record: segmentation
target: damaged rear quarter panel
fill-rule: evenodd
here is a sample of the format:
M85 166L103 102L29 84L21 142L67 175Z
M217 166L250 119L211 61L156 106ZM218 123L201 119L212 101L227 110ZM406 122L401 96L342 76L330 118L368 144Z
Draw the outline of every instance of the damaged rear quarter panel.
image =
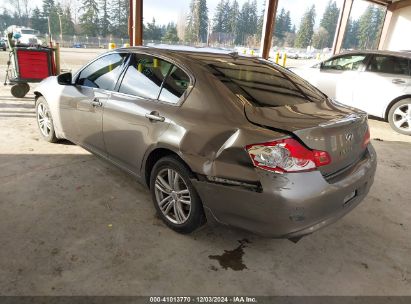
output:
M178 153L194 172L203 175L220 177L234 180L256 182L258 178L253 165L245 149L245 145L273 140L284 135L249 123L244 114L244 104L210 73L199 72L196 80L196 84L189 96L178 111L173 112L168 129L163 135L164 145L178 148Z

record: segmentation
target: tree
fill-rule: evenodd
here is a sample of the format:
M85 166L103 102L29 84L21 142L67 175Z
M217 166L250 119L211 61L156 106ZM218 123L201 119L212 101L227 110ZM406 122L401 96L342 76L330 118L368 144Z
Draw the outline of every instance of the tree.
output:
M43 0L43 7L42 14L45 22L45 26L47 33L48 31L48 22L50 22L50 29L51 35L55 37L59 35L60 31L59 19L56 6L54 0Z
M310 45L311 45L313 33L315 31L313 30L315 22L315 5L312 5L305 13L303 17L302 18L299 29L297 33L295 43L295 47L300 48L304 48Z
M180 39L179 39L177 31L177 26L173 23L169 23L166 28L166 31L162 39L163 41L174 43L179 42Z
M358 37L358 47L361 49L372 49L377 47L378 39L383 24L384 18L384 10L381 8L373 5L369 5L366 10L362 15L359 20Z
M313 46L317 49L322 49L328 46L330 35L326 29L322 27L318 27L320 28L313 34L312 42Z
M229 23L228 17L229 9L227 11L227 7L229 8L229 1L227 0L220 0L220 1L217 5L214 16L213 21L213 32L221 33L226 32L227 32L228 28L228 21Z
M144 39L148 40L159 41L160 41L162 36L162 32L161 27L156 25L155 17L154 19L153 17L152 22L147 23L144 33Z
M80 9L83 13L79 19L82 31L83 34L87 36L97 36L98 32L98 24L99 26L98 17L99 12L98 5L96 1L97 0L84 0L83 5Z
M31 12L28 0L9 0L10 7L12 7L12 14L14 19L14 24L19 25L23 25L27 26L29 21L29 19Z
M32 12L31 19L30 23L32 28L37 30L41 33L44 33L48 32L47 23L47 21L43 16L39 8L37 7L35 7Z
M236 38L236 44L246 44L248 39L252 38L257 33L258 23L257 4L256 0L252 1L249 0L243 4L238 20L238 34ZM254 37L254 39L258 37Z
M75 33L74 23L72 19L71 10L69 6L66 6L63 10L61 18L62 22L62 29L63 35L74 35Z
M190 11L187 18L187 22L185 35L185 39L187 42L194 43L203 42L203 43L207 41L208 25L208 11L207 4L206 0L192 0L190 4Z
M264 8L261 12L260 16L258 18L257 29L257 33L258 39L261 39L261 37L263 29L264 21L265 10Z
M239 5L237 1L238 0L234 0L230 8L229 13L228 28L228 32L232 34L233 36L234 39L238 33L238 19L240 11L239 10Z
M3 10L1 14L0 15L0 21L1 19L0 26L0 31L3 32L8 26L12 25L14 21L13 18L7 10L3 8Z
M328 39L324 47L332 47L336 30L337 25L340 12L339 8L337 6L336 2L330 0L328 3L321 20L320 23L320 27L327 31L328 35Z
M108 7L108 0L100 0L99 4L100 6L100 34L104 37L108 36L108 35L110 32L111 23L110 21Z
M129 0L114 0L111 3L112 8L111 12L112 16L112 21L111 19L112 27L111 32L117 34L115 35L124 38L128 37L128 26L129 4Z
M343 43L343 48L346 49L353 49L358 47L358 42L357 38L358 34L359 24L358 20L352 20L351 18L348 20L346 32Z

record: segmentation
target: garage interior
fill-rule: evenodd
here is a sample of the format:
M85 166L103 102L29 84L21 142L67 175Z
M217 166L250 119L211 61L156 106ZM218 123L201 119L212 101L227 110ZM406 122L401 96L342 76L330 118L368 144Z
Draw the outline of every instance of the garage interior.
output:
M378 166L374 184L365 200L352 212L334 224L302 239L297 243L279 239L268 239L240 230L213 224L208 225L191 235L180 235L168 229L156 215L148 190L122 171L68 141L52 144L42 141L38 133L35 117L33 93L20 99L11 96L8 87L0 87L0 230L0 295L7 295L195 295L342 295L346 296L369 295L386 296L411 295L411 201L411 137L394 133L385 121L370 119L371 137L378 156ZM388 7L378 49L389 50L410 50L411 0L390 1L372 0ZM130 0L130 45L142 45L142 0ZM268 57L278 0L267 0L262 56ZM344 0L333 48L334 54L340 51L344 31L354 0ZM0 69L4 71L4 57ZM79 59L78 66L86 62Z

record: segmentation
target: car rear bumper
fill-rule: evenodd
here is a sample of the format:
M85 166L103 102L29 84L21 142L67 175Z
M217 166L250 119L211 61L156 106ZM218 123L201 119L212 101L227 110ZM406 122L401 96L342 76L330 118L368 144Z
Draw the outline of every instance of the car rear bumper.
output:
M334 177L332 181L327 181L319 171L287 174L277 174L257 169L262 187L262 191L253 191L242 186L229 185L205 181L193 180L194 185L199 193L205 207L218 222L242 228L268 237L285 238L297 238L313 232L334 222L349 212L359 204L367 194L373 182L377 164L375 151L370 144L363 158L358 162L339 176Z

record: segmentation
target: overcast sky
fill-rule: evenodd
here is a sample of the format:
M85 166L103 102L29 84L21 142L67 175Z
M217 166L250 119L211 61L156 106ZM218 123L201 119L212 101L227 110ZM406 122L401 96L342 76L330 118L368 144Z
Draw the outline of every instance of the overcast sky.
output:
M144 0L143 14L144 14L144 22L151 21L154 16L158 24L166 24L169 22L177 22L180 16L184 13L188 11L190 0ZM316 25L318 25L326 6L329 0L280 0L278 9L283 8L291 12L292 23L298 28L298 26L302 16L308 7L315 3L317 16ZM352 12L352 17L356 19L363 13L368 3L363 0L355 0ZM210 19L213 16L215 8L220 0L207 0ZM265 4L265 0L257 0L259 13L260 14ZM9 4L13 0L0 0L0 8L9 6ZM31 0L32 7L38 6L42 7L42 0ZM81 5L82 0L63 0L64 3L68 3L76 1ZM241 7L247 0L237 0ZM343 0L336 0L339 7L341 8Z

